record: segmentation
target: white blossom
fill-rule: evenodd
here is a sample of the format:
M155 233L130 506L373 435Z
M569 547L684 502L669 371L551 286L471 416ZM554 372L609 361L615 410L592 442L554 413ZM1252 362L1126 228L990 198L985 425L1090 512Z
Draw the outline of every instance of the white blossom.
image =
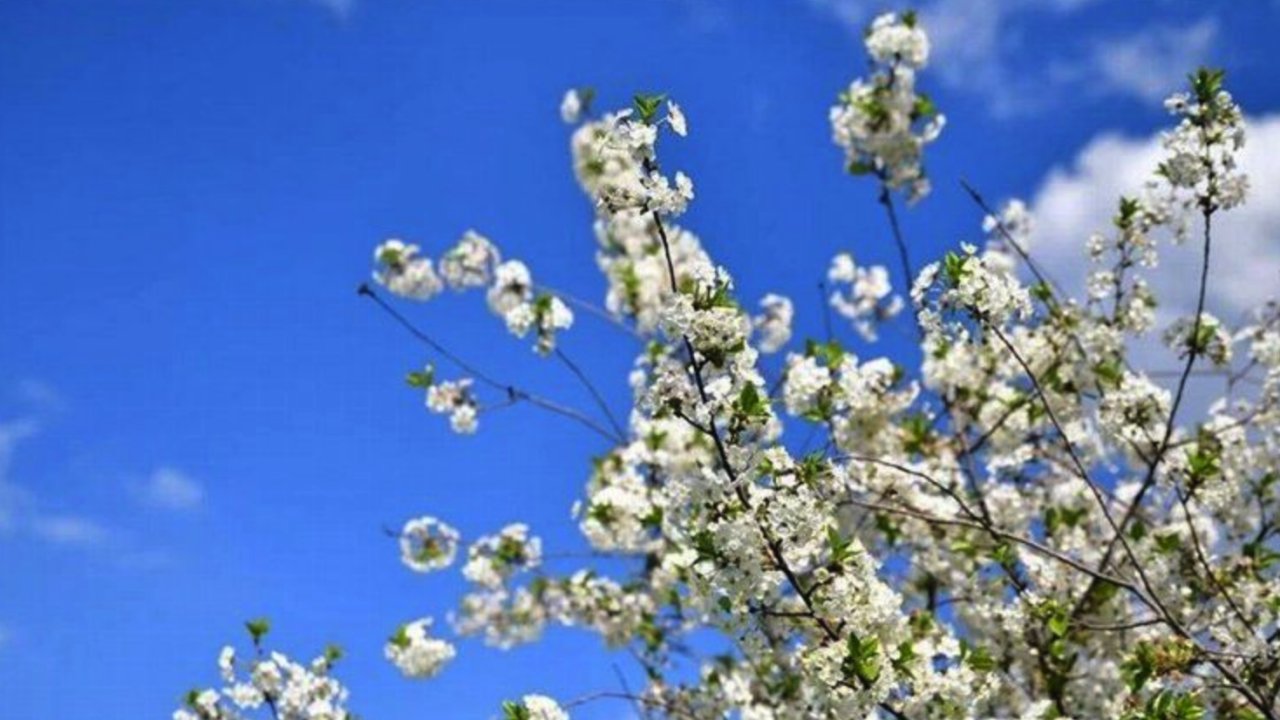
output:
M792 335L793 305L790 299L773 293L763 296L760 302L762 313L752 319L753 327L759 338L760 351L767 354L776 352L786 345Z
M570 716L551 698L540 695L525 695L522 699L520 704L526 714L522 716L522 720L569 720Z
M688 135L687 121L679 106L674 101L668 101L667 106L667 121L673 131L678 135L684 137Z
M923 147L938 138L946 118L937 112L929 98L915 91L915 72L924 67L928 59L929 42L914 13L895 14L887 13L876 18L865 37L866 48L876 66L871 78L855 80L841 96L838 104L831 108L830 115L834 141L845 150L847 169L854 174L874 173L890 189L905 189L910 200L917 201L929 192L929 184L922 165Z
M384 646L384 654L406 677L418 679L428 679L437 675L456 655L455 647L449 642L430 636L432 621L429 617L402 625Z
M374 257L380 268L374 273L374 279L394 294L416 300L427 300L439 293L443 287L430 259L419 255L420 247L395 239L389 239L378 246L375 250Z
M458 532L452 527L431 516L424 516L406 521L399 537L401 560L407 567L416 572L429 572L446 568L453 563L460 537Z
M439 262L439 273L449 287L458 290L487 286L491 281L494 269L501 263L501 254L495 245L488 239L472 230L468 230L453 248L443 255Z
M856 264L851 253L839 253L833 259L827 275L828 282L834 287L829 298L830 306L841 316L851 321L859 335L870 342L878 338L877 325L898 316L903 306L902 298L891 294L892 290L887 269L882 266L861 267Z
M585 104L582 97L577 89L568 89L564 95L560 107L560 115L562 120L567 124L575 124L581 120Z

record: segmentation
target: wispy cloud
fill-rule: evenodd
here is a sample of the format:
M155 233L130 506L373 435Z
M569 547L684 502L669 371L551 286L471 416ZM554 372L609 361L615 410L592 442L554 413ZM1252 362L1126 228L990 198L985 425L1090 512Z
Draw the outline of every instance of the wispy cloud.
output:
M1039 15L1065 15L1082 11L1100 0L932 0L921 5L922 22L929 31L933 46L930 73L944 85L981 95L989 112L998 117L1033 113L1051 108L1064 97L1125 96L1149 103L1160 99L1191 70L1208 59L1218 36L1218 24L1209 18L1185 25L1156 24L1131 32L1117 31L1079 38L1074 44L1067 43L1057 56L1043 58L1043 51L1029 52L1024 28L1027 21ZM883 9L883 3L872 0L807 0L859 34L874 13Z
M113 535L107 529L95 521L83 517L71 515L41 515L30 518L29 525L32 534L41 539L56 545L79 546L98 546L110 540Z
M38 433L39 425L33 418L21 418L0 423L0 533L11 532L16 528L19 518L31 501L30 493L23 488L11 482L9 476L13 457L19 444Z
M39 428L39 423L33 418L20 418L0 423L0 480L7 479L13 455L19 443L35 435Z
M356 0L307 0L311 3L322 7L328 10L340 19L345 19L350 16L354 9L356 4Z
M1067 165L1052 170L1041 184L1031 205L1037 222L1035 249L1049 267L1061 268L1062 278L1081 288L1088 265L1083 245L1091 233L1107 231L1120 194L1135 195L1158 163L1162 153L1158 134L1142 137L1127 137L1104 132L1086 144ZM1214 217L1215 233L1231 239L1232 251L1215 255L1213 278L1231 278L1231 282L1210 283L1210 305L1216 307L1215 313L1230 319L1266 300L1280 281L1280 244L1280 166L1272 160L1280 154L1280 114L1248 119L1248 140L1239 159L1242 167L1249 175L1251 188L1247 204ZM1193 313L1197 285L1184 280L1194 276L1200 256L1184 247L1163 246L1158 270L1152 274L1153 288L1159 296L1162 311L1172 316Z
M24 378L15 383L13 394L21 403L29 407L34 411L43 414L56 413L65 409L67 405L66 400L60 391L47 382L34 378Z
M179 469L167 466L158 468L142 483L134 489L142 503L153 507L170 510L191 510L201 505L205 496L204 489L198 481Z
M1218 23L1210 17L1183 27L1166 25L1153 26L1127 37L1095 42L1081 66L1087 78L1096 78L1104 89L1116 94L1128 95L1150 103L1158 102L1183 83L1188 72L1207 60L1218 37Z
M66 509L61 502L53 503L14 478L14 458L22 445L41 435L47 419L67 406L61 395L53 386L34 380L28 380L0 390L0 395L15 398L29 410L26 415L0 422L0 536L13 536L53 546L98 551L121 566L147 568L161 564L167 555L141 546L128 534L73 509ZM197 506L204 497L203 489L197 482L175 468L161 467L151 474L139 488L139 497L149 504L168 509L187 509Z

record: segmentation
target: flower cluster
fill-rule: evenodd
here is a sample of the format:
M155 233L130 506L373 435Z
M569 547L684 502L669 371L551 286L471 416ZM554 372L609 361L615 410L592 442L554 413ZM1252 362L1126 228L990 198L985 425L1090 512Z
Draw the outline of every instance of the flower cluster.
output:
M659 521L661 511L642 472L642 466L629 453L616 451L596 460L588 486L586 501L575 508L575 515L580 517L580 528L592 547L604 551L639 552L655 544L654 530Z
M954 310L962 311L984 323L1000 326L1031 315L1032 309L1031 295L1025 287L999 264L990 262L986 256L978 254L976 246L963 244L960 253L949 252L942 261L927 265L920 273L912 289L912 299L921 311L921 321L927 325L935 322L941 311ZM926 307L926 299L932 291L937 293L929 298L931 306Z
M658 169L654 160L659 130L657 115L664 101L661 96L636 96L635 107L604 116L600 121L584 125L575 135L574 144L578 154L577 167L580 182L589 187L598 204L611 212L626 210L644 212L655 211L672 216L682 214L693 197L693 182L682 172L676 172L673 179L666 176ZM666 102L666 116L660 121L678 135L687 136L687 120L676 103Z
M792 322L794 315L793 304L790 299L780 295L770 293L761 299L759 304L762 313L752 318L752 326L758 337L758 346L761 353L769 354L777 352L788 343L792 335Z
M504 316L508 330L521 339L532 331L536 338L535 351L546 356L555 349L556 332L568 329L572 326L574 318L573 314L564 302L558 297L546 294L540 294L533 298L515 305Z
M488 588L499 587L514 574L520 571L536 568L541 562L541 542L539 538L530 536L528 526L516 523L505 526L497 535L482 537L469 547L467 560L462 572L469 581Z
M900 296L893 295L887 269L882 266L858 266L850 253L839 253L833 259L826 277L833 288L829 298L830 306L841 316L851 321L858 334L868 341L877 340L877 325L892 319L900 313L904 304Z
M427 300L438 294L443 288L443 284L436 272L431 259L420 255L420 246L406 243L398 239L388 239L376 247L374 254L375 263L379 266L373 275L374 279L396 295L417 300Z
M384 649L385 656L407 677L417 679L429 679L436 676L456 654L454 646L448 642L430 635L430 631L433 621L429 618L425 618L400 626L388 640Z
M1158 171L1173 187L1191 192L1201 210L1229 209L1243 203L1248 189L1248 177L1238 169L1236 155L1244 145L1245 131L1242 114L1229 93L1223 89L1223 71L1202 69L1191 77L1191 92L1173 94L1165 103L1166 109L1182 120L1174 130L1165 134L1163 143L1167 156Z
M525 695L519 702L509 701L503 704L503 720L569 720L570 716L551 698L540 695Z
M503 648L534 640L552 623L590 629L611 647L628 646L643 665L649 685L631 699L665 717L807 718L812 717L1125 717L1250 717L1269 706L1253 676L1280 683L1272 642L1257 631L1279 622L1280 529L1274 468L1280 465L1280 311L1263 312L1238 332L1206 312L1163 329L1173 359L1186 364L1175 393L1133 363L1129 342L1155 324L1155 297L1143 275L1156 270L1156 232L1185 241L1188 206L1210 215L1239 203L1244 185L1229 156L1241 143L1238 111L1213 78L1202 73L1187 100L1174 104L1184 121L1166 144L1170 156L1139 197L1121 199L1112 234L1087 241L1095 265L1083 303L1044 281L1024 286L1021 266L1033 251L1034 226L1025 205L1014 200L984 219L985 248L964 244L915 276L911 294L923 352L918 380L886 358L860 358L832 337L787 354L782 376L770 384L757 361L791 344L795 307L784 296L767 295L754 318L739 305L730 273L713 262L693 233L670 222L694 199L686 181L662 175L656 147L663 129L683 136L688 122L677 106L658 96L638 96L633 108L583 122L572 138L575 173L596 212L597 260L606 281L605 310L645 341L629 379L635 401L625 431L595 461L574 515L591 550L634 568L623 581L594 566L559 575L541 567L541 545L520 525L472 545L462 574L473 584L454 617L454 630ZM942 123L913 86L928 57L928 40L911 13L877 18L865 41L877 69L833 110L833 124L855 172L874 174L886 192L900 188L917 200L928 191L919 156ZM866 340L902 313L883 267L861 267L841 253L829 268L830 306ZM1243 372L1263 373L1253 397L1223 399L1192 427L1178 424L1182 387L1198 361L1222 368L1233 391ZM497 262L489 302L502 315L533 297L527 268ZM687 636L710 629L732 639L732 652L686 664ZM509 718L560 717L558 705L529 697L503 707ZM783 443L784 414L811 427L804 435L823 444ZM589 113L575 94L564 101L565 119L578 122ZM1264 512L1246 517L1237 512L1242 496Z
M243 659L232 646L223 647L218 659L219 672L224 685L220 688L194 689L187 693L183 707L174 712L172 720L244 720L250 717L270 717L274 720L352 720L355 716L346 709L348 690L329 674L343 652L336 646L331 646L308 664L297 663L281 652L265 652L261 642L270 629L267 620L254 620L246 624L254 646L254 653Z
M1234 340L1224 324L1215 317L1207 313L1202 313L1198 316L1179 318L1169 325L1164 334L1165 343L1169 346L1187 353L1195 352L1199 356L1207 358L1216 366L1223 367L1230 365L1232 357L1232 347Z
M398 537L402 562L411 570L422 573L443 569L451 566L455 558L460 537L456 529L431 516L424 516L407 521Z
M876 68L870 78L853 81L830 112L834 142L844 149L847 169L855 175L874 174L890 189L905 191L910 200L917 201L929 193L930 185L922 164L923 147L938 138L945 121L928 96L916 91L916 72L926 66L929 53L929 41L914 12L886 13L876 18L868 29L865 44Z
M424 370L409 373L406 377L407 384L412 387L425 390L425 403L428 410L434 414L449 415L450 425L454 432L461 434L473 434L478 426L479 404L472 391L473 380L469 378L447 381L441 381L436 378L434 367L427 365Z
M982 228L989 236L982 256L988 266L1011 273L1016 269L1019 251L1027 252L1034 229L1033 217L1023 201L1014 198L1005 203L997 215L987 215L983 220Z
M394 239L383 242L374 252L378 268L374 273L374 280L396 295L414 300L430 300L446 286L456 291L485 288L489 309L502 319L510 332L521 339L533 332L536 340L534 348L542 356L554 351L557 333L573 326L574 314L558 296L536 289L527 266L518 260L503 261L500 251L491 241L470 229L440 259L437 272L430 258L421 255L419 247Z
M680 213L693 197L692 181L682 173L676 173L674 184L660 173L656 158L656 146L662 126L682 137L686 135L689 123L677 104L667 101L663 118L657 117L664 103L660 96L637 95L633 107L581 125L573 134L571 145L575 175L584 192L591 198L598 214L593 228L598 242L597 261L609 283L604 305L609 313L633 320L639 332L651 332L657 325L661 308L671 289L668 270L672 269L682 282L691 267L708 262L697 237L669 221ZM657 213L666 217L661 230L666 239L660 238Z
M1280 665L1280 303L1266 306L1237 328L1202 308L1161 328L1169 347L1133 352L1134 341L1158 323L1145 275L1156 271L1156 235L1186 239L1187 208L1203 213L1206 259L1212 216L1242 202L1245 183L1231 157L1243 141L1240 115L1215 73L1201 72L1173 108L1183 120L1165 143L1169 156L1140 196L1120 199L1113 232L1086 241L1095 263L1085 299L1069 298L1032 262L1034 227L1023 203L1010 202L984 219L985 248L964 244L911 277L914 312L904 319L883 267L859 267L849 253L836 256L828 272L830 306L866 340L894 319L911 321L920 339L919 367L849 351L847 327L792 343L794 304L778 294L765 295L755 316L740 303L730 273L715 263L696 236L672 222L694 199L688 178L662 172L657 141L689 130L684 112L664 96L638 95L630 109L592 116L593 93L571 90L560 108L572 131L573 170L592 208L605 318L640 340L628 379L632 405L621 423L611 416L605 394L592 393L610 428L586 424L607 440L591 464L573 514L588 552L547 553L525 524L512 524L471 544L460 572L469 585L450 618L453 631L504 649L535 640L550 626L578 627L636 658L644 687L612 693L656 717L761 720L824 718L1111 718L1161 720L1275 718ZM865 37L874 75L855 84L831 116L853 171L875 174L896 240L902 237L890 190L919 199L928 191L920 154L942 123L914 83L929 54L928 38L911 13L878 17ZM540 294L527 267L472 233L433 266L414 246L388 242L378 252L378 281L399 295L422 298L449 288L485 288L489 306L518 335L536 334L538 350L548 353L570 317L553 294ZM194 693L182 720L226 719L238 703L320 703L308 718L336 718L345 691L327 684L327 659L303 679L238 686ZM433 677L456 651L423 619L402 626L385 646L386 656L410 677ZM399 536L401 560L418 573L447 567L457 554L458 533L438 519L425 517L408 522ZM469 379L438 383L430 369L409 378L459 428L473 427L477 406ZM563 706L542 695L503 704L504 720L568 720ZM1209 404L1186 400L1194 382L1224 384L1226 394ZM580 422L588 414L545 402L542 407ZM782 361L761 362L761 355L785 349Z

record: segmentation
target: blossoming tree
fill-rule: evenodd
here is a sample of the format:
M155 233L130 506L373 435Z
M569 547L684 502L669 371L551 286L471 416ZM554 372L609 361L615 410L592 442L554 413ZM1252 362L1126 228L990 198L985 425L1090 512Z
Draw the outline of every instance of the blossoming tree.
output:
M1028 251L1034 234L1025 206L1015 201L997 211L968 188L985 215L986 247L964 246L917 270L896 218L898 198L917 203L930 193L922 154L945 120L915 84L929 57L929 40L913 13L879 16L865 35L874 71L842 92L829 117L848 172L877 187L910 288L907 299L893 293L886 268L860 266L849 253L835 256L828 272L829 309L870 344L882 323L901 322L917 333L923 358L918 368L856 354L832 339L792 341L793 302L771 293L752 312L696 235L676 222L694 197L692 181L659 162L659 139L688 134L688 123L675 102L643 94L623 111L594 116L590 91L569 91L560 112L572 125L573 171L595 211L596 258L606 283L602 308L538 285L528 267L473 230L433 261L418 246L391 239L376 248L375 284L360 291L426 344L438 363L407 376L457 433L473 433L496 405L524 404L584 425L609 444L593 461L575 517L594 552L624 558L630 571L617 577L589 568L563 575L542 567L542 543L525 524L510 525L466 545L445 521L429 516L409 520L398 534L402 561L414 573L445 571L460 554L469 589L449 623L453 633L503 648L536 640L549 624L578 627L633 651L648 683L635 691L588 689L577 699L528 695L493 707L506 720L560 720L581 703L625 699L645 718L975 718L1274 719L1280 716L1280 547L1280 306L1269 304L1236 327L1211 315L1206 300L1215 218L1244 201L1248 182L1234 163L1246 131L1219 72L1201 69L1166 105L1178 124L1164 136L1165 157L1139 196L1119 198L1112 230L1086 240L1094 265L1084 298L1065 295ZM223 650L220 687L192 691L174 720L348 719L347 692L332 675L337 648L304 665L265 649L267 624L254 621L247 654ZM567 364L598 401L592 409L575 409L492 378L421 331L389 295L421 303L446 290L483 291L490 310L540 355ZM634 407L619 419L556 341L575 321L574 309L597 315L643 341L629 378ZM1196 252L1202 256L1195 313L1156 329L1153 293L1145 280L1160 252ZM407 678L433 678L457 652L431 618L407 621L386 640L385 655ZM1133 343L1158 332L1177 371L1163 387L1129 356ZM1228 393L1197 415L1187 403L1188 378L1199 372L1224 373ZM783 437L784 426L810 427L825 443L806 455ZM717 632L732 651L705 658L685 638ZM758 361L764 353L786 353L782 377L766 379Z

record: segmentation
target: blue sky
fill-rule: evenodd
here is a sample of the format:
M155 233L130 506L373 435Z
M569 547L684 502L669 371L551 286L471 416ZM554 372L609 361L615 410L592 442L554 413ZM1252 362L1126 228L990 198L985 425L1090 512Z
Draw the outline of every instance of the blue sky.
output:
M699 196L685 222L734 273L748 302L771 290L791 295L800 304L799 335L819 329L815 286L833 252L850 249L865 263L895 258L871 185L845 177L825 119L831 99L863 67L858 28L882 4L857 0L586 2L406 0L41 0L0 3L0 435L0 679L7 718L165 717L186 687L215 681L214 655L249 616L272 616L277 645L303 656L334 640L350 651L343 674L364 717L491 717L500 699L539 689L567 699L618 683L596 639L554 630L543 643L505 654L463 640L458 660L432 683L405 683L380 656L382 639L401 621L446 612L462 589L453 576L411 576L379 528L428 511L473 536L524 518L556 553L582 548L568 513L587 477L587 457L604 449L593 435L525 408L483 418L478 436L458 439L400 381L426 355L354 294L378 239L400 234L436 253L472 226L529 263L538 279L581 296L599 298L587 205L572 180L557 102L567 86L595 85L603 107L625 104L634 90L664 90L680 100L690 118L690 139L665 143L664 162L693 176ZM956 184L964 176L993 198L1027 196L1051 218L1044 250L1068 272L1083 235L1113 204L1112 184L1140 159L1164 120L1158 99L1199 61L1226 66L1238 98L1261 130L1260 157L1280 153L1280 87L1273 78L1280 5L1264 2L1118 2L1103 0L929 0L923 14L937 38L936 68L922 79L951 121L927 159L937 192L904 219L918 260L978 236L979 214ZM558 366L539 362L468 297L447 297L412 313L433 334L492 373L584 407L588 401ZM616 331L583 317L562 342L622 409L632 345ZM1277 254L1280 188L1261 183L1238 232L1250 252ZM588 707L582 718L625 718L622 706ZM910 357L898 336L871 351ZM1249 301L1246 282L1220 299Z

